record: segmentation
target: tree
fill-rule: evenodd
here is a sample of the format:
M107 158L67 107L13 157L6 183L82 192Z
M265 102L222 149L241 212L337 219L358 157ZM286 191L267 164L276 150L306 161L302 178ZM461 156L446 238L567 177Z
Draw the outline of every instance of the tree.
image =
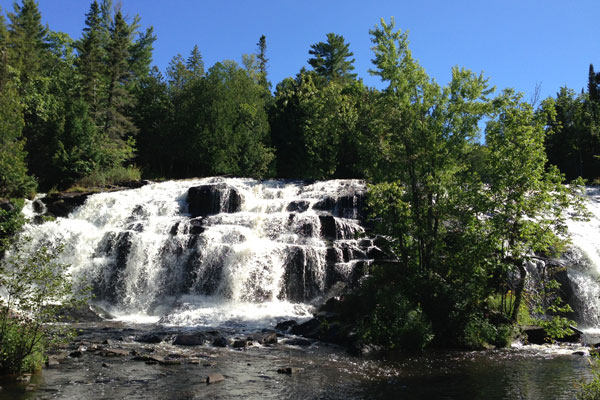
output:
M371 187L370 205L381 233L391 237L390 248L398 257L398 265L386 267L387 280L411 302L414 310L422 310L432 327L437 344L479 346L483 343L506 343L511 323L515 322L524 291L525 264L537 252L549 253L560 246L559 234L564 231L564 208L574 203L555 170L545 171L544 136L543 124L530 107L509 89L495 99L490 98L492 91L484 77L463 69L453 68L451 82L443 89L430 80L420 65L411 56L406 33L395 31L393 21L371 31L375 55L373 73L389 83L376 105L375 159L368 173L376 184ZM500 323L490 321L488 299L506 294L508 284L515 298L513 307ZM477 162L481 151L477 143L480 122L485 117L490 119L486 129L487 150L486 163Z
M257 44L258 50L257 58L258 62L258 71L260 75L259 82L266 90L270 90L271 85L267 78L267 67L268 59L266 56L266 47L267 49L266 39L265 35L261 35Z
M204 62L201 54L197 45L194 46L187 60L186 65L187 68L190 72L193 77L198 78L203 77L205 74L204 66Z
M333 33L327 33L327 42L321 42L311 45L311 50L309 50L309 54L315 57L309 59L308 62L314 69L316 73L323 77L328 81L339 81L346 82L350 80L356 79L357 74L350 72L354 70L353 64L355 59L349 59L354 55L349 50L349 44L345 43L344 37Z
M327 179L335 176L340 164L340 152L353 150L353 143L348 139L353 133L358 116L354 99L338 82L333 81L328 83L313 71L301 71L294 80L288 79L277 86L271 120L273 142L278 152L278 175L285 177L320 179ZM342 148L342 143L348 146Z
M82 38L75 43L78 54L75 64L78 68L79 76L81 80L81 89L82 97L89 105L91 113L97 121L99 117L97 114L99 110L101 97L104 90L104 82L103 78L105 74L104 66L105 52L103 39L105 36L103 30L100 8L96 0L90 5L90 11L86 15L85 26L83 30Z

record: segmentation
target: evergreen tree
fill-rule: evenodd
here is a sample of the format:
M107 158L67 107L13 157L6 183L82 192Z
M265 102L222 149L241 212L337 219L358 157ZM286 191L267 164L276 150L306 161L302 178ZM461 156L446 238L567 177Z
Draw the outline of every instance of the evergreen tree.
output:
M267 79L267 67L268 59L266 56L266 47L267 49L266 39L265 35L261 35L257 44L258 48L258 52L257 56L259 77L259 83L268 90L269 90L271 86Z
M98 112L99 112L101 96L104 91L104 87L105 66L104 62L105 56L105 51L103 39L105 35L103 31L101 11L96 0L91 5L88 14L86 14L85 27L83 31L82 38L75 44L78 54L76 61L81 82L81 89L82 97L89 105L91 114L97 120L99 119Z
M327 42L321 42L311 45L311 50L309 50L309 54L315 57L309 59L308 62L320 76L322 76L329 81L346 81L356 79L356 74L351 72L354 68L353 64L356 59L352 58L353 54L349 49L349 44L345 43L344 37L333 33L327 33Z
M107 63L106 68L108 73L107 90L104 108L104 121L103 132L110 141L108 145L116 151L115 155L121 153L120 161L124 161L130 157L132 149L130 139L137 131L132 121L126 114L126 110L133 103L134 98L127 89L127 85L133 78L129 62L131 54L130 49L132 45L132 32L121 12L118 10L109 31L110 39L107 49Z
M187 60L186 65L187 68L190 72L193 77L198 78L204 76L205 72L204 67L204 62L201 54L197 45L195 45L192 50Z
M22 86L26 86L32 79L43 72L44 68L47 64L47 38L48 32L41 22L41 16L37 4L34 0L23 0L21 5L14 3L14 12L8 14L10 21L9 29L8 56L9 64L19 72L20 81Z

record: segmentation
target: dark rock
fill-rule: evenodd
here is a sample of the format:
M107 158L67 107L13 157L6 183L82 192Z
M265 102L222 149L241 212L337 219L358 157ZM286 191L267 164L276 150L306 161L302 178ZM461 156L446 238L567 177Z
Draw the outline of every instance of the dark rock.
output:
M303 336L311 338L318 338L319 330L322 322L315 318L314 318L306 322L292 327L290 332L295 335Z
M149 333L144 335L136 337L134 340L137 342L142 343L154 344L161 343L166 337L167 336L163 334L153 333Z
M206 378L206 383L209 384L213 384L219 382L224 381L224 376L218 373L212 373L214 374L209 374Z
M544 328L537 326L525 326L521 328L528 344L538 344L551 343L551 339L548 335ZM582 338L582 332L575 328L574 333L571 335L561 338L556 339L556 341L561 342L576 343L581 342Z
M299 302L311 299L320 294L320 288L318 283L320 279L318 275L320 258L318 254L310 249L303 246L290 246L286 257L284 278L284 289L281 293L282 297L290 301Z
M59 307L53 312L61 322L100 322L106 319L102 316L111 316L107 312L96 306L85 304L79 306Z
M105 368L110 368L110 365L106 363L102 363L102 367Z
M279 368L277 371L277 373L282 374L287 374L289 375L297 373L302 371L302 368L292 367L282 367L284 368Z
M358 340L360 341L355 341L350 344L347 349L348 353L355 356L363 356L375 353L379 353L383 350L381 347L363 342L364 341Z
M208 335L202 332L197 332L190 334L180 334L176 336L173 342L174 345L193 346L202 345L211 341L212 338Z
M383 259L390 258L387 254L377 247L372 247L368 249L366 254L369 259L379 260Z
M294 346L298 346L305 347L310 346L313 342L307 339L301 338L290 338L292 339L287 339L284 343L284 344Z
M333 212L334 209L337 203L335 198L328 196L318 201L314 204L313 204L312 208L316 210Z
M571 354L575 355L584 356L586 353L583 351L576 351Z
M78 207L84 204L88 197L95 193L91 192L85 192L81 193L61 193L51 194L41 199L41 200L46 206L47 214L57 217L66 217Z
M75 350L70 353L69 356L73 358L78 358L83 356L83 352L79 350Z
M32 202L32 205L34 212L39 214L43 213L45 209L45 205L44 204L40 199L37 199Z
M188 210L192 217L215 215L223 212L230 213L241 211L242 197L235 187L222 183L218 184L214 184L191 187L188 191L187 201L189 206Z
M234 340L233 344L232 345L233 348L244 348L248 346L248 341L246 340Z
M308 201L302 200L296 200L298 201L293 201L289 203L286 209L287 211L292 212L304 212L309 209L310 204Z
M205 230L206 229L203 225L203 219L201 218L194 218L189 221L189 233L193 235L197 235L202 234Z
M222 336L215 338L212 343L213 346L218 347L227 347L229 343L228 339Z
M299 324L294 320L289 320L278 323L275 327L275 329L278 330L286 332L290 330L293 327Z
M321 236L326 239L331 240L335 240L339 238L336 221L334 217L330 215L320 215L319 218L321 226Z

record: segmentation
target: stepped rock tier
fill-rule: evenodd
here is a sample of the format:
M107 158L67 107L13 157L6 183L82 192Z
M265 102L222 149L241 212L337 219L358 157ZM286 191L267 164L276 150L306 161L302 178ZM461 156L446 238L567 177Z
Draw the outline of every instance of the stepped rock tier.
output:
M135 189L89 195L66 216L49 222L27 225L26 234L32 238L28 245L35 247L48 243L65 245L59 261L70 264L73 277L92 286L96 301L118 315L134 315L175 325L216 325L253 321L262 322L309 315L311 303L342 286L354 286L365 275L374 259L386 257L377 240L365 231L364 224L366 185L359 180L337 180L311 183L279 180L263 181L235 178L207 178L194 180L153 183ZM32 218L46 211L34 201L27 211Z

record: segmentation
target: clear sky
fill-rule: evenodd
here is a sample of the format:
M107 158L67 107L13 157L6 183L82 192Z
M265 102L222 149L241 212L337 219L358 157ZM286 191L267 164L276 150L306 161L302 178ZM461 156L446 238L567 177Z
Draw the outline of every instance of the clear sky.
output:
M310 45L325 40L328 32L343 35L354 53L356 72L370 86L383 87L377 78L368 76L372 55L369 31L383 18L395 17L396 27L409 31L412 52L431 77L444 85L449 80L451 67L456 65L484 73L497 88L512 87L530 97L536 85L540 83L542 97L553 95L565 85L579 92L586 84L589 64L593 63L600 72L600 0L390 0L382 1L330 0L206 1L184 0L122 0L124 14L131 16L139 14L143 28L153 25L158 39L155 43L154 64L164 71L170 59L178 53L187 56L194 45L198 45L207 67L226 59L241 61L242 54L255 52L260 35L266 35L269 64L269 78L274 86L284 78L295 75L308 62ZM43 19L51 29L68 33L72 38L79 38L91 0L38 0ZM3 13L12 8L13 0L0 0Z

